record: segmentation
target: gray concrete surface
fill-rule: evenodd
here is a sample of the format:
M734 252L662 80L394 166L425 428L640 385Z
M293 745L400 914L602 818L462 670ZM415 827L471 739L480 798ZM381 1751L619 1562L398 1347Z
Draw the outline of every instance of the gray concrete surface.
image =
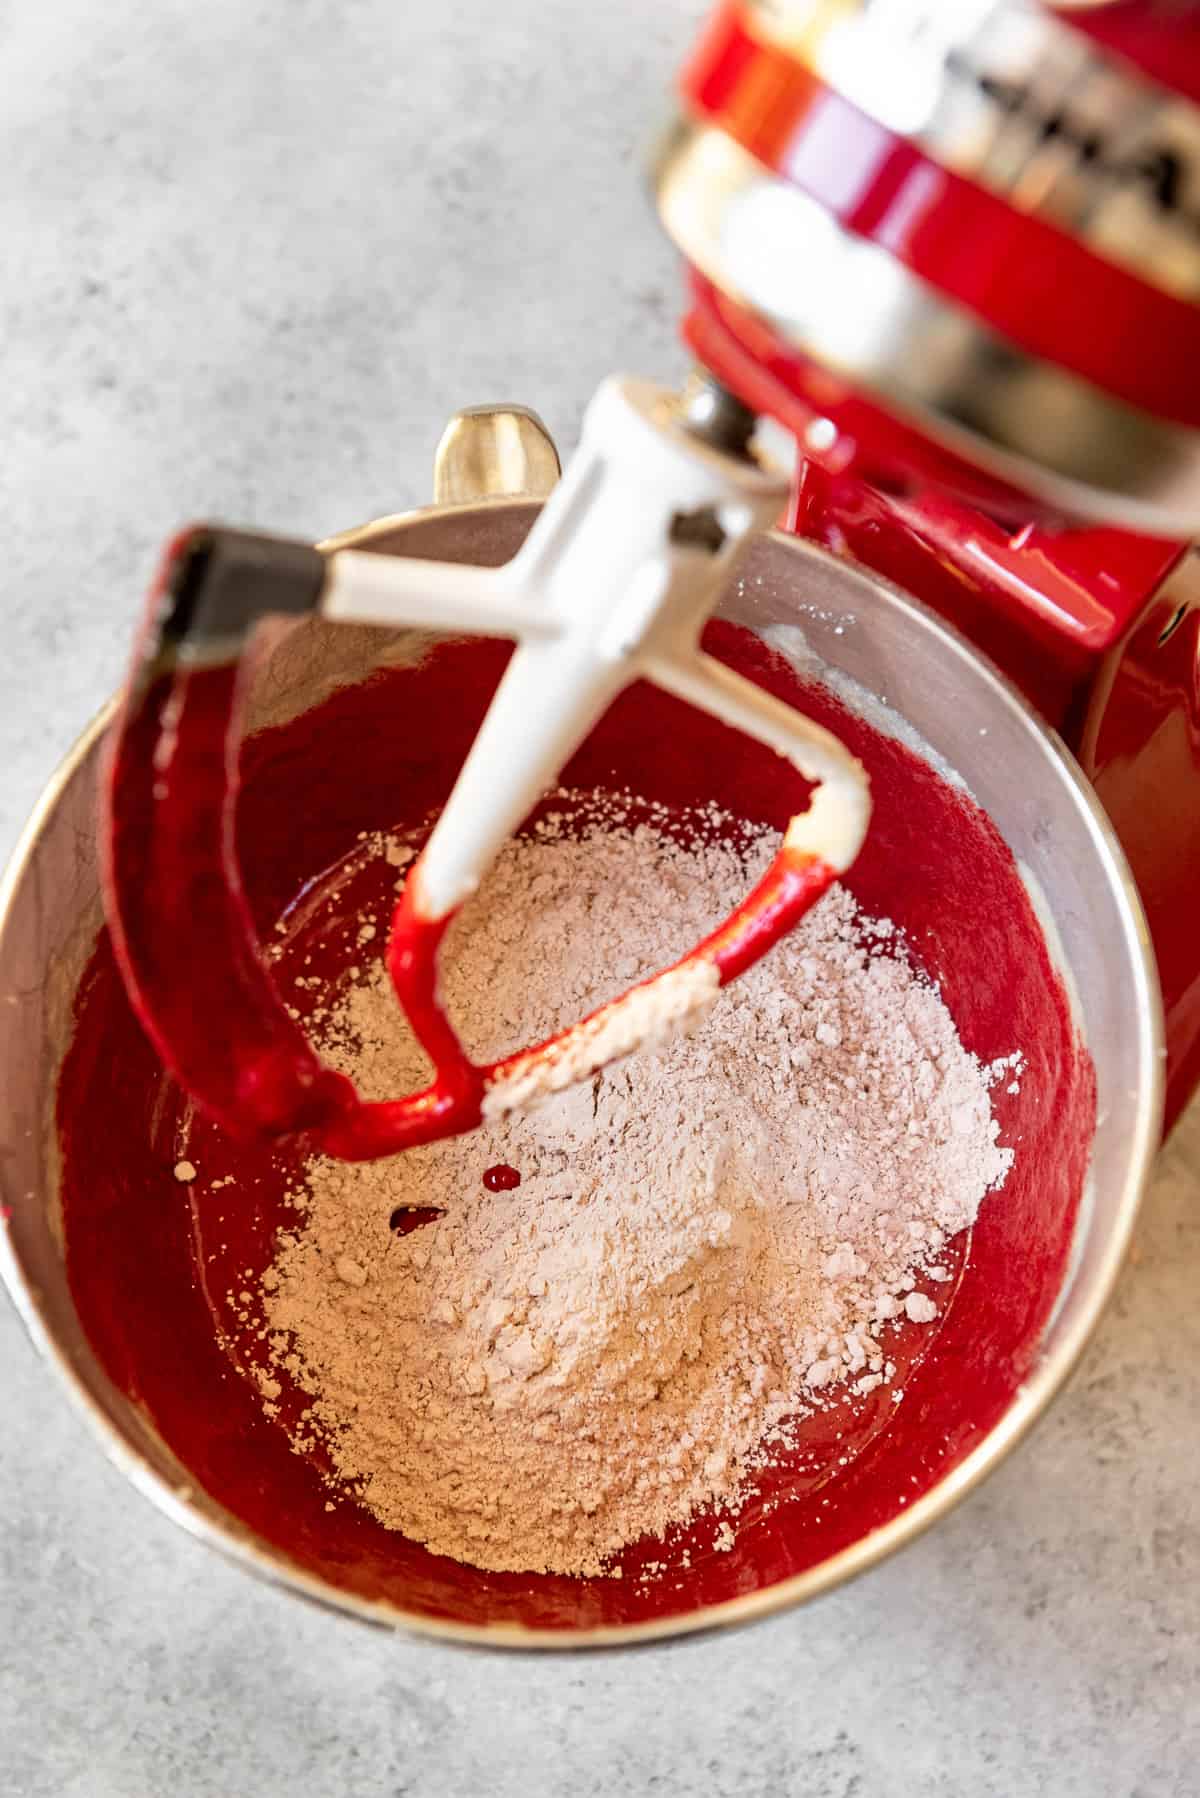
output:
M154 547L173 524L197 513L319 534L424 497L439 424L456 405L500 397L533 403L568 444L593 383L614 366L674 374L675 270L639 194L638 156L702 0L451 0L439 8L372 0L106 0L0 4L0 241L4 250L0 510L5 546L0 645L0 847L6 850L55 760L117 679ZM837 1798L1158 1798L1200 1791L1197 1567L1200 1386L1200 1114L1163 1158L1133 1269L1072 1390L1016 1460L942 1528L881 1572L805 1612L736 1636L628 1658L524 1662L439 1651L363 1631L253 1585L167 1526L102 1461L0 1304L0 1793L5 1798L367 1798L641 1794Z

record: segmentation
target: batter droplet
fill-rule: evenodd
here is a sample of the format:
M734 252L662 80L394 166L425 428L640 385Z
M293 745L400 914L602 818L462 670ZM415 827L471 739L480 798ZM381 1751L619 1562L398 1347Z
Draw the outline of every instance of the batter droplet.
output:
M430 1207L398 1206L392 1212L389 1221L390 1229L396 1234L401 1236L406 1235L425 1225L435 1222L443 1215L440 1210Z
M518 1170L507 1164L497 1164L486 1169L482 1177L484 1187L491 1192L512 1191L521 1184L521 1175Z

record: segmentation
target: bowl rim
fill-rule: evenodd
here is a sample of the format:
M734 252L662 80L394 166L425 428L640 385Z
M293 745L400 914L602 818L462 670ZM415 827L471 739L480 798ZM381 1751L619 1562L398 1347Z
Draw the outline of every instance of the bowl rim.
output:
M1137 988L1140 1077L1128 1132L1127 1167L1114 1220L1090 1273L1068 1268L1066 1281L1088 1279L1064 1323L1057 1308L1046 1328L1054 1338L999 1420L979 1444L909 1508L817 1565L757 1591L671 1616L577 1630L533 1628L506 1621L476 1624L427 1616L339 1589L262 1546L231 1517L229 1525L198 1505L189 1485L172 1486L107 1416L57 1339L16 1252L9 1229L0 1227L0 1278L35 1347L61 1379L71 1402L108 1458L141 1494L188 1534L269 1585L361 1622L410 1636L475 1649L588 1652L692 1639L768 1618L837 1588L915 1541L983 1482L1028 1434L1069 1379L1111 1297L1122 1267L1159 1144L1164 1100L1163 1016L1155 963L1139 894L1116 833L1071 751L1002 673L957 630L911 595L866 569L840 563L846 575L881 588L925 630L932 629L1043 737L1075 797L1122 908L1123 937ZM83 731L46 783L0 875L0 936L4 932L34 853L63 796L95 751L117 710L114 696ZM321 550L355 546L437 519L486 511L539 509L539 500L497 498L421 507L377 519L322 541ZM827 552L784 532L770 535L801 558L827 559Z

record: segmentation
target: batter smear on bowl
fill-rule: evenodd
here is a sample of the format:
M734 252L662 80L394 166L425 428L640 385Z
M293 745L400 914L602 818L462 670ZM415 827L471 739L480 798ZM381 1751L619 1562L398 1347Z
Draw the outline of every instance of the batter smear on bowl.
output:
M937 1328L958 1256L954 1243L1013 1162L992 1115L988 1088L1019 1073L1019 1053L986 1069L964 1049L939 994L912 965L890 922L866 918L837 887L766 961L719 995L692 1029L524 1112L492 1120L479 1131L364 1166L319 1159L309 1164L298 1226L283 1235L257 1301L270 1359L259 1378L270 1403L285 1382L306 1397L295 1445L327 1456L336 1480L380 1521L444 1555L490 1570L598 1575L626 1545L738 1499L804 1415L836 1398L863 1397L893 1380L896 1332ZM561 808L507 847L481 894L456 922L444 962L445 999L471 1051L488 1058L563 1025L650 972L717 923L768 863L778 838L709 813L660 815L653 805L563 795ZM323 1051L372 1098L415 1086L428 1072L380 966L340 994L325 1028ZM424 1226L397 1232L396 1213L419 1211ZM364 851L405 860L382 838ZM502 1191L484 1173L519 1173Z

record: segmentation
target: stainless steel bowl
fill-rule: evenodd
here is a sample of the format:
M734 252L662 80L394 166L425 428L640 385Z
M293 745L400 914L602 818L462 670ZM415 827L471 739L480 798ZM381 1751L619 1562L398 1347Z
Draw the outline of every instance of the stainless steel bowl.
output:
M1037 896L1095 1066L1098 1109L1089 1183L1070 1266L1035 1368L989 1435L908 1511L804 1573L715 1605L627 1626L538 1631L506 1623L444 1623L357 1599L296 1567L201 1490L135 1405L108 1380L80 1326L65 1272L54 1112L57 1075L71 1031L73 995L101 921L93 822L97 763L108 713L93 724L59 770L33 815L0 887L0 1187L7 1221L0 1233L0 1271L32 1336L114 1462L144 1494L196 1536L261 1576L370 1620L478 1645L564 1647L622 1644L745 1622L812 1597L873 1565L935 1522L1002 1460L1060 1389L1108 1302L1160 1134L1161 1008L1146 930L1123 855L1099 806L1070 756L1013 689L969 644L912 599L809 545L778 535L756 544L721 612L773 638L783 650L887 699L890 717L907 721L933 755L958 772L1004 836ZM277 723L378 664L412 654L411 641L371 631L310 625L288 638L267 667L256 700L255 721ZM494 565L514 553L536 512L536 499L494 498L429 509L380 522L350 536L379 550Z

